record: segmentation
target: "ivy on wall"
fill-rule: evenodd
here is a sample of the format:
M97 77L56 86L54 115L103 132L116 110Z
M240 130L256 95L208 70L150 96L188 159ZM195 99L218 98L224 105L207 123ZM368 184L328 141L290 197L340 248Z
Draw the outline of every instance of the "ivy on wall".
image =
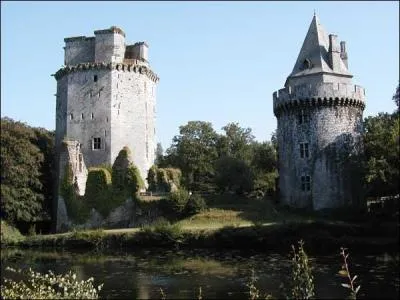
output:
M154 165L149 169L147 178L149 185L149 190L156 192L157 191L166 192L170 192L174 187L179 189L181 181L182 174L180 169L174 168L158 168Z
M95 208L104 218L108 216L112 210L121 205L131 196L135 200L140 189L145 187L144 182L137 167L132 162L131 153L128 147L124 147L120 152L116 159L111 169L110 166L93 167L88 169L88 175L86 183L86 190L84 196L79 196L76 191L73 176L72 166L70 163L66 166L63 181L61 187L60 193L65 200L69 217L74 221L78 223L83 223L87 220L91 208Z

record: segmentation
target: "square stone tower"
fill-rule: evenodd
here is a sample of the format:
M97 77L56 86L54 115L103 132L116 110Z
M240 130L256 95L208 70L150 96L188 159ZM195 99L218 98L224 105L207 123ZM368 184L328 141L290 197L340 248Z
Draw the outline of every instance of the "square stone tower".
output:
M336 35L327 35L320 23L318 17L314 15L296 62L291 74L287 78L284 88L273 94L273 109L278 122L277 134L279 162L279 186L281 202L292 207L309 208L316 210L348 206L358 203L356 187L361 182L361 178L352 178L349 162L351 156L362 151L362 116L365 105L365 89L352 83L352 76L348 69L348 58L344 42L338 43Z
M81 36L65 38L65 53L64 66L53 75L57 81L56 120L56 152L60 154L62 141L74 141L78 143L84 164L88 167L98 166L104 164L112 165L119 152L124 146L128 146L132 152L134 162L139 169L143 179L147 178L147 171L154 162L156 143L156 85L159 79L150 68L148 60L148 45L144 42L139 42L132 45L125 45L125 33L119 28L114 26L108 29L94 31L94 37Z

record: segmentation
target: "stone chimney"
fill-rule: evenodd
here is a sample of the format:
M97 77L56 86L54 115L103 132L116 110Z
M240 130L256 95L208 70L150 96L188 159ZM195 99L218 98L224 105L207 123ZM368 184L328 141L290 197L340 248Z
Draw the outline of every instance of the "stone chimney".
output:
M348 56L346 50L346 43L345 41L341 41L340 44L340 56L346 67L347 69L348 67Z
M339 72L341 68L340 67L340 51L339 46L337 40L337 36L332 34L330 34L329 37L329 50L328 55L331 69L335 72Z

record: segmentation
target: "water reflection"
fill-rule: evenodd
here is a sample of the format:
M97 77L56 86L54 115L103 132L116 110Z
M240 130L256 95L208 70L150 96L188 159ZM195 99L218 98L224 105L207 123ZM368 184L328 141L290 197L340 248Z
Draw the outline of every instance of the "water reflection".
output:
M10 276L4 270L7 265L16 268L32 268L38 271L44 272L50 269L60 274L72 269L77 274L79 281L94 276L96 285L104 282L101 298L161 299L160 287L169 299L187 299L197 298L199 286L201 287L203 299L239 299L248 298L246 284L253 268L258 278L256 285L263 293L268 293L280 298L285 297L285 286L287 291L289 287L290 261L288 255L251 253L238 251L210 251L202 250L180 251L158 250L136 251L132 253L103 253L45 252L26 250L3 250L1 255L2 267L2 276ZM360 297L377 298L397 298L399 290L399 254L393 255L385 253L379 256L350 254L351 271L358 276L358 284L361 284ZM317 298L344 298L348 296L348 291L339 285L344 280L336 274L341 267L341 259L339 253L335 255L311 257L311 262L314 267L315 286Z

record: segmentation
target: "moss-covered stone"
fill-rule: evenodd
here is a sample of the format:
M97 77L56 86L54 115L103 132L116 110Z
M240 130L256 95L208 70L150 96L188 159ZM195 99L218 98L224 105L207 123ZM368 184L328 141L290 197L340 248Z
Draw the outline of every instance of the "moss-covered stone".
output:
M60 194L64 199L68 214L69 218L73 221L79 224L84 223L88 217L90 211L85 199L77 194L73 176L72 166L71 163L68 163L65 168L65 172L60 188Z

